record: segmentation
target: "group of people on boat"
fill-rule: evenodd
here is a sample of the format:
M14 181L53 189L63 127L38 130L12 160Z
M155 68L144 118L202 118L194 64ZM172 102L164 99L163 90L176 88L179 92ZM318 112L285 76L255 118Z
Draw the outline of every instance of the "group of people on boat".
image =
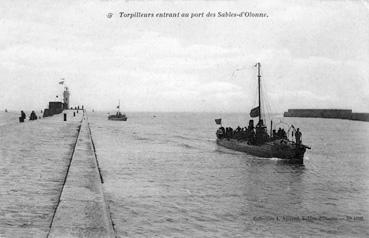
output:
M254 121L250 119L248 127L242 127L238 126L235 130L231 127L227 127L225 128L222 126L217 130L216 134L219 139L227 138L230 139L236 139L240 141L247 141L248 144L259 145L269 141L273 141L279 139L283 139L288 140L287 133L283 128L279 128L278 131L274 130L271 136L267 133L267 127L264 125L263 120L259 120L258 124L254 128ZM301 144L301 138L302 134L298 127L295 133L296 144Z
M231 127L226 127L225 129L222 125L218 130L216 134L219 139L225 138L234 139L236 139L242 141L246 141L250 144L260 144L268 140L269 135L268 135L266 131L266 127L264 125L262 120L261 119L255 128L254 124L254 121L250 119L248 127L242 127L242 129L239 125L235 130Z
M273 129L272 138L279 139L287 139L287 134L285 130L283 129L285 128L279 128L277 132L275 129Z
M123 114L119 111L117 112L116 113L116 117L123 117Z

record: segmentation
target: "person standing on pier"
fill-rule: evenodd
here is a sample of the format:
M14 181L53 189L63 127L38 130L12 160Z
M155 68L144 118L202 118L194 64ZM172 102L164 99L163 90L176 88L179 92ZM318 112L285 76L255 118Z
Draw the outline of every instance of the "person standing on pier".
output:
M25 119L26 117L26 115L22 109L21 114L21 118Z

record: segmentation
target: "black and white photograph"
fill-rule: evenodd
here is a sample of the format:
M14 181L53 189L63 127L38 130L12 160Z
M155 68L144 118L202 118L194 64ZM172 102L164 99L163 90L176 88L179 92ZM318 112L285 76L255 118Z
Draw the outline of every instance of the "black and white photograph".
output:
M0 0L0 238L109 237L199 237L369 237L369 0L243 0L58 0Z

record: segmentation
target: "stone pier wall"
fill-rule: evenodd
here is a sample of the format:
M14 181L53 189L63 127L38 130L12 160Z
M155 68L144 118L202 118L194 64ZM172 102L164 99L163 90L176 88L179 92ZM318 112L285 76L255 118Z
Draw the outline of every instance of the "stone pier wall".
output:
M288 111L284 113L284 117L300 117L321 118L328 118L343 119L354 120L365 121L369 121L369 113L353 113L351 109L288 109Z

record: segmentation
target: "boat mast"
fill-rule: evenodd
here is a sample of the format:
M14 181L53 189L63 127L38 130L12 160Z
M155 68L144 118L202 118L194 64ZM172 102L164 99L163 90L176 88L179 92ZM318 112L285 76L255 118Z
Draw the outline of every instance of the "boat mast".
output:
M260 84L261 76L260 69L261 65L259 61L257 64L258 70L258 96L259 112L259 123L261 120L261 89Z

